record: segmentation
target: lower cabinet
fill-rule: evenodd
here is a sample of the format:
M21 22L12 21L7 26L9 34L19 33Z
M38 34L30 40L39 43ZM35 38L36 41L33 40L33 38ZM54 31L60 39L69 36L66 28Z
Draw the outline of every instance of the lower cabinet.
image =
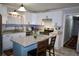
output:
M33 50L31 49L37 48L37 44L33 44L25 47L17 43L13 42L13 52L15 56L27 56L28 55L28 51Z
M13 44L11 40L16 39L20 39L21 37L25 37L26 35L27 34L23 32L21 33L13 33L3 34L3 40L2 38L3 42L2 40L3 46L2 45L3 49L4 50L12 49L13 48Z

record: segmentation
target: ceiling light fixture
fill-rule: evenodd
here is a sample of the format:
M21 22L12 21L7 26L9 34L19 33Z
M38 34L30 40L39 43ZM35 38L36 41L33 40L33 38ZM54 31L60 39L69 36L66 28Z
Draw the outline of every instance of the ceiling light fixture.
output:
M26 9L25 9L23 4L21 4L20 8L16 11L26 11Z
M15 9L13 12L9 12L9 14L14 16L18 16L21 15L17 12L16 11Z

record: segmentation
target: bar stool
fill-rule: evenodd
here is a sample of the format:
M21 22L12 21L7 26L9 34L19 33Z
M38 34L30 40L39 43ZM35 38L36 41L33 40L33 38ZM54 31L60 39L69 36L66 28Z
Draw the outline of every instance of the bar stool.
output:
M48 45L47 49L49 53L49 55L50 57L52 53L54 57L55 56L54 45L55 45L56 37L56 36L52 37L51 38L50 43ZM53 53L50 51L53 50Z

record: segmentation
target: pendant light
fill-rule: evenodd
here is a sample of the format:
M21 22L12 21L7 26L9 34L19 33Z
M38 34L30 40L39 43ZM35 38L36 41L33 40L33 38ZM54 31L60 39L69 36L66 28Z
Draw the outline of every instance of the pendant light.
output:
M16 11L26 11L26 9L25 9L23 4L21 4L20 8Z

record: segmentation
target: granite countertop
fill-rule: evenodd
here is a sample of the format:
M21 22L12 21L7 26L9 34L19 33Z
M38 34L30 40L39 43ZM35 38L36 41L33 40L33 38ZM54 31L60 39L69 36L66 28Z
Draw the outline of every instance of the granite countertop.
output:
M12 41L17 43L25 47L30 45L33 44L34 44L40 41L47 39L49 36L45 35L40 35L38 36L36 37L38 38L34 38L34 36L29 36L19 39L14 39L10 41Z
M57 34L56 32L52 32L54 33L50 35L38 35L37 38L34 38L33 34L32 36L27 36L20 39L15 39L11 40L11 41L19 44L23 46L24 47L28 46L32 44L34 44L38 42L49 38Z

